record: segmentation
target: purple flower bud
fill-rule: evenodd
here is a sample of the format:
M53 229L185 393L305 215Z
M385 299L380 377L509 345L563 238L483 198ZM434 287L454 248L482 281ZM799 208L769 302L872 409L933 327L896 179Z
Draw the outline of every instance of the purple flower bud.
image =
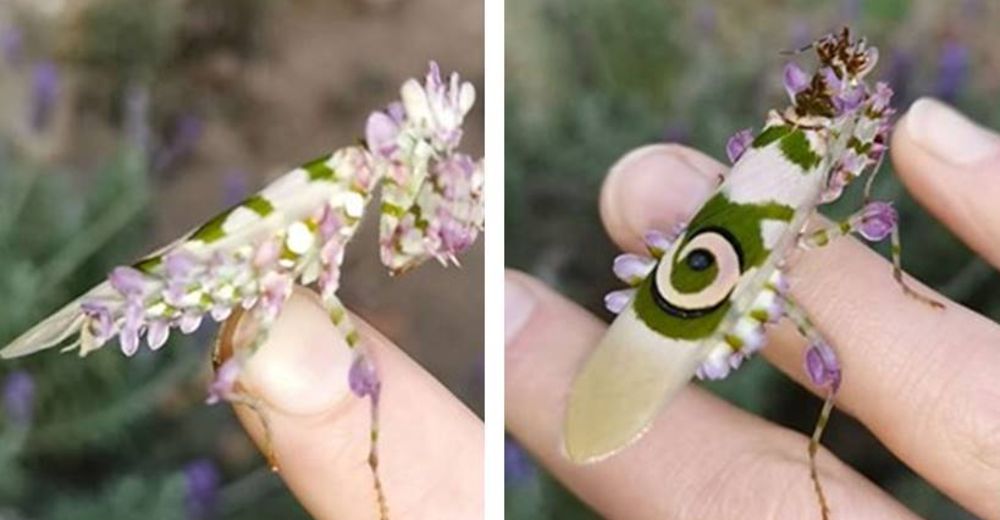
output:
M221 477L215 464L205 458L190 463L184 467L183 472L186 484L186 497L185 502L189 520L201 520L213 517L217 504Z
M241 369L239 364L235 358L230 358L219 366L216 371L215 376L209 387L209 395L205 402L210 405L216 404L232 396L241 373Z
M359 397L371 396L373 403L377 403L380 395L380 381L376 369L366 356L360 355L355 357L349 370L348 380L351 391Z
M936 86L935 90L938 97L946 101L953 101L957 98L965 84L968 71L969 59L968 49L961 43L953 39L944 43L939 56Z
M726 152L729 159L732 163L736 163L753 141L753 135L751 129L747 128L739 131L729 138L726 147Z
M226 206L232 206L239 203L245 199L249 193L248 180L247 172L241 169L231 169L224 178L223 183L223 201Z
M32 71L32 93L30 119L31 128L37 132L44 131L50 122L58 94L59 86L59 73L54 63L46 61L37 64Z
M24 43L23 33L18 27L11 27L4 30L0 35L0 52L2 52L4 59L8 65L15 65L21 62L23 57Z
M193 114L185 114L179 118L175 126L172 137L167 145L157 153L154 161L153 170L159 172L165 170L192 152L200 139L203 132L203 124L201 119Z
M793 103L798 93L806 89L809 85L810 79L809 75L796 65L795 63L789 62L784 69L784 86Z
M890 203L882 201L872 201L867 204L863 210L859 232L866 239L870 241L880 241L887 237L896 227L898 220L898 214L894 208Z
M109 280L112 287L117 291L127 298L134 297L141 297L145 291L147 280L146 275L140 271L131 267L121 266L116 268L109 274Z
M611 312L615 314L620 314L628 305L638 290L633 288L611 291L605 296L604 301L605 307Z
M820 341L810 345L807 350L805 356L805 367L811 381L815 385L821 387L828 387L834 391L838 391L841 381L841 369L838 360L834 351L827 343Z
M505 437L505 469L504 473L506 482L515 484L532 477L536 471L535 467L528 455L520 445L510 437Z
M619 279L633 286L637 285L642 282L654 267L656 263L654 259L647 257L629 253L618 255L614 260L613 265L613 271Z
M35 389L34 381L30 374L24 371L16 371L9 374L3 382L3 399L4 409L9 420L13 423L20 426L27 426L32 420L34 411Z

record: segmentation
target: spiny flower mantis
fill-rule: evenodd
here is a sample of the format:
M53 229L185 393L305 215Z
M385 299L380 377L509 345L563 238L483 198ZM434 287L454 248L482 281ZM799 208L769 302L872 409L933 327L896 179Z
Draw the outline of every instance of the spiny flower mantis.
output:
M117 337L124 355L135 355L143 338L153 351L164 346L172 328L188 334L198 329L206 315L221 322L236 312L250 312L262 326L249 347L225 356L217 350L215 355L216 375L211 384L208 403L227 401L248 405L260 415L267 431L267 420L256 398L241 387L239 380L249 359L266 340L268 329L291 294L294 283L317 285L324 307L354 353L349 373L349 387L358 397L371 399L371 442L368 462L374 477L380 518L388 518L388 510L378 473L377 443L380 379L337 293L345 246L354 235L377 184L383 188L380 215L380 258L393 274L402 273L430 259L457 264L457 256L473 244L483 226L483 162L456 151L462 136L462 122L475 101L475 89L455 73L444 80L433 61L423 84L412 78L401 87L401 100L369 115L364 145L346 147L309 162L280 177L258 193L222 213L175 242L133 264L115 268L106 280L26 332L0 351L0 357L8 359L63 345L62 352L77 350L82 357ZM268 461L276 468L271 452Z
M668 232L652 231L644 237L650 256L623 254L614 261L614 273L631 287L610 293L605 300L607 308L618 315L575 379L570 394L564 430L564 448L570 459L583 463L608 457L641 437L657 413L693 376L703 379L722 379L765 345L764 326L787 316L810 342L803 360L810 381L825 391L826 400L809 445L810 473L824 520L830 513L816 469L815 455L841 381L841 368L833 349L790 296L784 275L786 255L794 248L821 247L837 236L857 232L871 242L891 237L894 276L905 293L936 308L942 305L913 291L902 277L896 212L889 203L869 199L872 180L885 153L893 110L888 106L892 93L886 83L867 84L865 79L877 63L877 50L851 38L848 29L823 37L800 51L814 49L820 64L812 74L789 62L784 71L784 84L791 102L787 109L771 111L759 135L742 130L727 142L726 153L734 164L711 197L687 223ZM804 228L819 205L838 199L849 182L867 173L863 208L843 221L813 233Z

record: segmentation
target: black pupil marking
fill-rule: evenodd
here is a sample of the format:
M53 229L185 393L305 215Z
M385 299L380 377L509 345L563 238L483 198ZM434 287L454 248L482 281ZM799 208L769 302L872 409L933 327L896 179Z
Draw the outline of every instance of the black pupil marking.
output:
M715 261L714 255L706 249L697 249L687 254L686 261L688 267L695 271L702 271L709 268Z

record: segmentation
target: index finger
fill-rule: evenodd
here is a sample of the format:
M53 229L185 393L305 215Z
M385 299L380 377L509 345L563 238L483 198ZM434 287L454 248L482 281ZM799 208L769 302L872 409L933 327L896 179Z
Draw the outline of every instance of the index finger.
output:
M347 388L347 371L351 360L349 348L313 293L299 288L285 305L263 345L250 360L242 382L264 402L280 475L311 514L319 519L376 518L376 500L368 462L370 401L356 398ZM482 422L428 373L369 325L353 317L383 382L380 400L379 471L391 515L419 519L468 519L483 516L483 441ZM259 420L247 407L235 406L240 420L259 446L264 446L264 430ZM232 327L252 326L246 322ZM241 341L238 330L233 336Z

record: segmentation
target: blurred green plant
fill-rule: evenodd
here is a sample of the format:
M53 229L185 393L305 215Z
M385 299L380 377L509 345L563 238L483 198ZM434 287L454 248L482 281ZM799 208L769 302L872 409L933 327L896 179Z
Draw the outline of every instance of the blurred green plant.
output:
M609 166L628 150L650 142L676 141L722 158L727 137L743 127L759 128L767 109L785 101L780 78L785 59L777 51L796 48L847 23L882 50L878 72L898 92L893 105L904 109L917 95L930 94L950 100L985 124L1000 127L997 81L983 65L997 58L998 6L982 1L944 3L927 0L879 2L786 0L777 2L683 2L676 0L507 0L506 171L506 264L537 275L598 315L606 317L601 296L617 285L609 267L618 249L606 239L596 211L600 184ZM900 213L907 270L954 299L989 316L1000 317L1000 285L995 274L906 196L887 163L877 182L875 194L895 200ZM903 466L857 422L836 413L823 444L920 514L941 518L968 518L967 514ZM778 423L805 432L810 431L819 407L818 401L759 359L726 380L704 385L735 404ZM541 470L526 471L523 459L508 456L507 517L512 518L579 518L581 505ZM840 217L858 206L857 185L845 198L823 211Z

